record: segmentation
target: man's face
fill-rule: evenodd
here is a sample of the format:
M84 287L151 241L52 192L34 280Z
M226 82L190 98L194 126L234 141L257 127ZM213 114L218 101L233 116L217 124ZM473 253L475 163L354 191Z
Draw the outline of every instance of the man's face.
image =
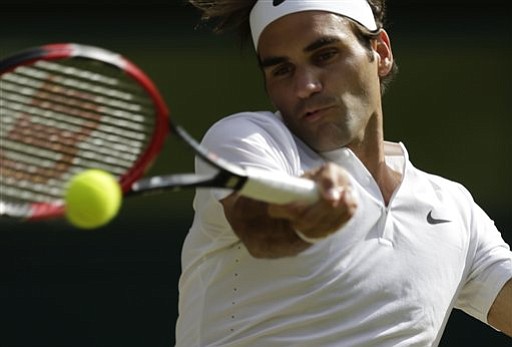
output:
M381 104L378 67L380 61L378 54L365 48L357 38L347 20L338 15L317 11L306 11L285 16L270 24L262 33L259 43L259 56L265 79L266 88L272 102L281 113L285 122L292 132L316 151L325 151L356 144L365 140L368 122L377 112L381 112Z

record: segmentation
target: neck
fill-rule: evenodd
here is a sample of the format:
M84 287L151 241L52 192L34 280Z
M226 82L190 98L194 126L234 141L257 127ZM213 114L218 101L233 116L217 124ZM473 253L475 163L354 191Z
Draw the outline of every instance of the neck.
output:
M400 173L393 170L386 164L385 157L383 127L381 117L372 117L366 129L363 140L348 146L367 168L379 187L386 205L388 205L391 198L394 192L398 187L401 181L402 177Z

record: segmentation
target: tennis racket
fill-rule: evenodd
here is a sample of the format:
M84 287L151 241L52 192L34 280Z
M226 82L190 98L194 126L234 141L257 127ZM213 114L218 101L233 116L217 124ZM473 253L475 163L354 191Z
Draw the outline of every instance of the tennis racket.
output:
M65 209L63 197L69 180L77 173L92 168L107 171L117 178L125 196L188 188L211 187L230 188L245 196L271 203L286 203L299 200L313 203L319 196L314 181L264 171L240 167L224 160L200 145L188 133L169 117L168 109L157 88L145 73L132 62L118 54L96 47L74 44L51 44L27 50L0 60L0 216L29 220L63 216ZM141 178L160 151L169 132L188 145L197 156L216 169L215 175L203 176L191 173Z

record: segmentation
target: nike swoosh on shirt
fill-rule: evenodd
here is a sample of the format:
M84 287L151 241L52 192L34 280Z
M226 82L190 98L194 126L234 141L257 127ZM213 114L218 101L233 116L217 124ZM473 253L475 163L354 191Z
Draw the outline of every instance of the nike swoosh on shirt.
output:
M432 211L431 209L427 216L427 222L432 225L440 224L444 223L448 223L452 221L444 219L439 219L432 217Z
M276 7L280 5L286 1L287 0L273 0L273 6Z

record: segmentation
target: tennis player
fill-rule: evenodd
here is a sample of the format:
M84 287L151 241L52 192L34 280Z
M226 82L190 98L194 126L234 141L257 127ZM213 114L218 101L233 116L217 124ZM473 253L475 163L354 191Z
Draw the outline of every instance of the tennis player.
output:
M310 178L318 184L320 199L314 204L270 205L245 198L226 190L200 190L194 199L195 219L183 247L177 338L178 347L235 346L380 346L437 346L451 312L454 307L507 334L512 336L512 253L492 221L460 184L420 170L410 162L405 144L384 141L382 94L395 69L390 39L383 27L385 0L305 0L211 1L189 0L202 10L205 19L217 19L218 29L237 27L242 33L249 31L264 75L266 91L277 112L243 112L226 117L212 126L203 138L203 144L227 159L241 165ZM196 170L202 173L212 170L198 161Z

